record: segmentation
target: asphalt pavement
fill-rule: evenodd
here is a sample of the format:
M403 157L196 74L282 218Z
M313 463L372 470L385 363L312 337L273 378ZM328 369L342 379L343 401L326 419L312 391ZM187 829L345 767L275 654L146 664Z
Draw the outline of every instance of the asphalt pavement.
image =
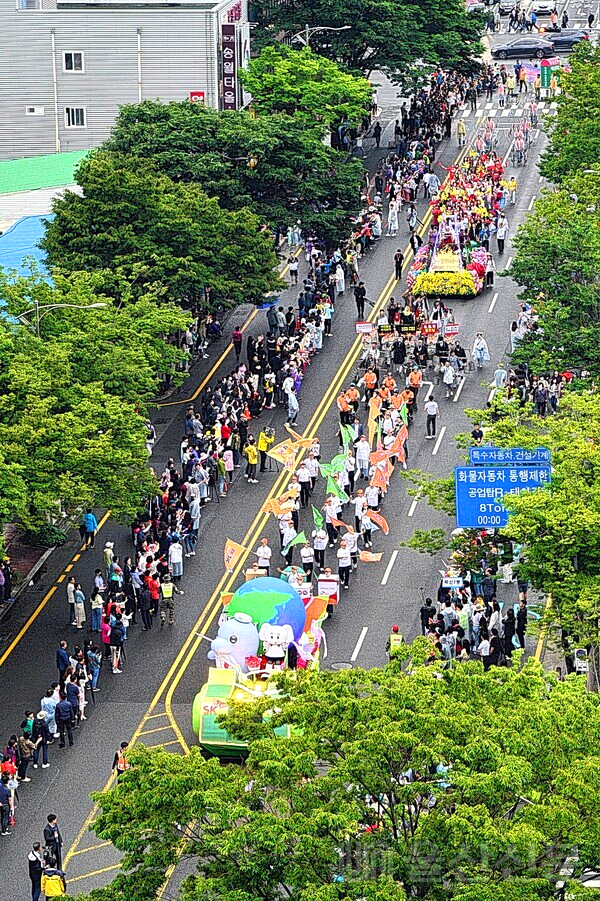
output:
M55 744L50 747L50 769L31 771L32 781L21 787L14 835L0 839L0 851L5 901L24 901L30 896L26 860L32 842L40 839L47 813L57 813L64 834L69 893L86 892L111 880L119 862L113 847L100 842L87 830L94 811L88 795L106 785L114 752L120 741L133 739L182 753L195 741L190 722L192 700L207 675L207 638L215 636L220 594L243 579L223 576L223 547L227 536L253 549L264 534L275 551L279 547L275 522L258 513L269 492L280 493L288 481L274 470L260 477L258 485L248 485L238 469L229 497L208 504L201 523L201 550L194 560L185 560L184 597L177 599L176 624L171 628L143 633L135 626L126 645L127 658L122 675L114 675L104 666L94 705L88 704L88 720L77 729L74 748L61 750ZM373 551L384 553L381 564L361 564L332 619L325 626L328 648L324 667L381 665L385 660L385 642L392 623L397 623L408 641L417 634L421 589L435 597L441 562L401 547L415 529L452 528L453 522L410 496L405 482L396 474L382 507L390 525L390 534L375 533ZM99 533L94 550L81 553L74 540L51 560L48 577L0 631L0 678L3 701L1 718L3 739L15 731L27 706L35 710L45 689L56 676L54 653L62 636L72 645L81 634L69 627L65 588L68 575L74 574L89 595L95 567L100 566L103 543L110 539L121 556L131 552L129 530L108 519ZM453 437L471 427L463 410L485 405L496 363L507 358L509 327L517 312L517 289L509 279L497 277L495 288L473 300L453 302L463 346L470 347L477 331L485 334L492 358L485 373L468 373L454 399L445 399L441 390L435 390L441 411L436 442L426 441L422 404L409 436L409 465L445 477L461 459ZM308 370L301 391L297 431L319 435L325 461L337 453L335 398L341 385L348 385L356 363L355 306L350 288L337 304L332 336ZM159 437L152 462L159 470L169 456L177 456L186 397L191 397L221 357L220 373L234 366L223 341L177 397L155 413ZM407 246L408 230L402 214L398 239L383 238L364 260L361 273L373 302L399 296L404 287L391 281L394 251ZM519 186L517 205L508 211L510 231L503 260L496 257L499 270L511 262L511 239L540 188L535 159L544 138L540 136L526 168L517 172ZM265 312L236 311L240 322L251 316L246 331L257 334L267 329ZM276 440L283 440L285 412L277 408L259 421L276 428ZM444 145L437 162L446 168L460 152L454 135ZM401 101L382 110L382 124L392 124ZM465 118L471 134L486 108L483 103L477 114ZM281 303L295 305L296 289L282 294ZM302 511L300 528L313 529L309 512ZM515 600L515 586L502 586L508 600ZM322 482L315 498L321 504L325 496Z

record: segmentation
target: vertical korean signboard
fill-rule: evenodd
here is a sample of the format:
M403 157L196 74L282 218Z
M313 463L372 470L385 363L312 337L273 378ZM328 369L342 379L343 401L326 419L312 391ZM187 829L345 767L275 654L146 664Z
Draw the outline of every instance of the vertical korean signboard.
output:
M221 26L222 58L223 110L236 110L238 106L237 73L237 54L236 25L228 23Z

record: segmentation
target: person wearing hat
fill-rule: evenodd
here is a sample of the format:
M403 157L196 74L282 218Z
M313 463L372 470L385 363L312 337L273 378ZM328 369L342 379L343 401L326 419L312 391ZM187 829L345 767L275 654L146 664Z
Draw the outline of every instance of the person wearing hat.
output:
M399 630L399 625L393 625L390 634L386 643L386 651L388 654L390 660L394 657L403 643L403 637Z
M165 626L167 610L169 611L169 625L173 625L175 621L174 618L174 594L184 594L172 581L170 574L164 575L160 588L161 595L160 604L160 614L161 628Z
M114 558L114 554L113 550L114 546L114 543L110 541L106 541L103 552L103 556L106 574L106 581L108 582L109 578L109 574L110 568Z
M35 745L35 749L33 753L33 768L37 769L40 751L42 751L42 768L48 768L50 765L48 761L48 746L53 740L47 722L47 712L41 709L37 714L32 730L32 740Z

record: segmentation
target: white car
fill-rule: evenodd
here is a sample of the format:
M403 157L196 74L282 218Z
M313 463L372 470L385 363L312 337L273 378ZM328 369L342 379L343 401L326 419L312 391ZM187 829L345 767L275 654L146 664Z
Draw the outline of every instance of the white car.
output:
M538 16L550 15L556 8L556 0L533 0L529 8L529 13L533 12Z

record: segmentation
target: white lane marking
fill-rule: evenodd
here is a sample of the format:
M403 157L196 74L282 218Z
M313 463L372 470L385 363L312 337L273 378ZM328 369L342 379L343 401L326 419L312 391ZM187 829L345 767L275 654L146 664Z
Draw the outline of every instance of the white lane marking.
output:
M533 207L536 197L534 194L531 199L528 207L528 211L531 211Z
M434 386L433 382L425 382L424 380L423 385L429 385L429 388L425 397L424 400L425 404L427 402L429 398L433 391Z
M368 627L363 627L354 649L351 656L351 662L355 662L360 652L363 643L365 638L368 631Z
M540 134L540 129L538 128L535 133L534 138L534 140L536 143L538 139Z
M509 269L512 263L513 259L513 258L511 255L508 259L507 265L507 269Z
M493 399L497 389L494 387L493 387L490 392L489 396L488 397L488 401L486 402L490 403Z
M437 455L441 442L442 441L447 428L445 425L441 429L436 442L433 450L431 455Z
M488 309L488 313L491 314L493 311L498 298L498 293L497 291L494 295L490 305Z
M384 587L387 583L398 554L398 550L394 550L392 554L381 583Z
M461 392L466 380L466 376L463 376L454 395L453 400L455 404L459 399Z
M420 492L419 492L412 501L411 506L408 512L408 517L413 517L417 506L421 496Z

